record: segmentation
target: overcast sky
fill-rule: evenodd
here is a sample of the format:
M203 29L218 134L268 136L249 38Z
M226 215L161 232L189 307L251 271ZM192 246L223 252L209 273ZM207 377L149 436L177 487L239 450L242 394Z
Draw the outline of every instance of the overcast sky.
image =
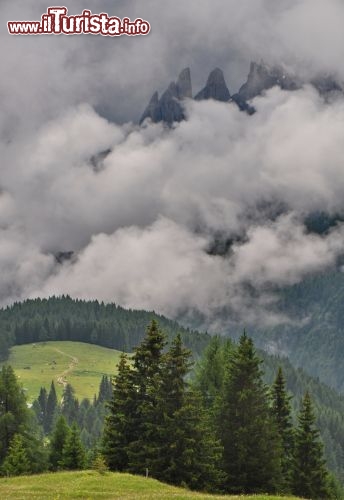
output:
M0 80L0 148L1 152L0 197L0 304L29 297L68 293L72 296L118 302L123 306L154 309L173 318L188 311L202 312L213 325L219 312L226 309L240 321L270 323L284 320L272 311L274 285L293 285L310 273L329 268L343 249L344 232L340 225L324 237L307 234L303 222L305 214L317 210L339 212L344 210L344 100L339 98L327 104L310 85L293 93L273 89L253 102L258 111L252 118L238 111L235 105L212 102L186 102L187 121L167 132L160 124L139 128L136 124L154 90L163 91L185 66L190 66L195 93L203 86L211 69L221 66L232 94L245 82L251 60L282 64L302 78L329 73L344 81L344 4L338 0L241 0L196 0L163 2L157 0L83 1L63 2L74 15L86 8L120 17L140 17L151 22L151 32L147 37L43 36L8 36L6 20L39 20L50 4L39 0L1 0L0 57L3 65ZM227 256L217 256L208 251L218 237L236 240ZM106 149L112 150L97 173L92 169L91 158ZM74 251L74 259L61 265L53 257L59 251ZM286 208L278 217L266 218L270 206ZM247 285L256 290L255 298L247 295Z

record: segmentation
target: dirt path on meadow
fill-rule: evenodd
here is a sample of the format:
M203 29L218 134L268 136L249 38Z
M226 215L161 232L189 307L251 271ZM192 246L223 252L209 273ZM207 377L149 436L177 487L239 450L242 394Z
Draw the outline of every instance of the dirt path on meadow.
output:
M68 374L72 372L75 369L79 362L78 358L70 355L56 348L54 348L55 351L71 359L71 362L66 370L57 376L57 383L65 388L68 382L67 379Z

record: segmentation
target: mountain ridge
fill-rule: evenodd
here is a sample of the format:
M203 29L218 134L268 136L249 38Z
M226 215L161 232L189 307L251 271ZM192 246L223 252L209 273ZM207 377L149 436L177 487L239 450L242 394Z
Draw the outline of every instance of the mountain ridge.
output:
M250 115L254 114L256 110L250 103L252 99L262 94L275 86L287 91L295 91L301 88L306 84L310 84L326 99L333 93L343 92L343 87L332 75L319 75L307 81L289 73L280 65L269 66L262 61L259 63L251 62L247 78L236 93L231 94L226 82L223 72L220 68L216 68L210 72L205 86L193 97L192 90L191 72L189 67L182 70L176 82L171 82L169 86L159 99L158 91L154 92L139 121L140 126L148 119L155 123L162 122L170 126L175 122L180 122L186 119L183 104L184 99L193 99L197 101L212 99L220 102L236 104L240 110Z

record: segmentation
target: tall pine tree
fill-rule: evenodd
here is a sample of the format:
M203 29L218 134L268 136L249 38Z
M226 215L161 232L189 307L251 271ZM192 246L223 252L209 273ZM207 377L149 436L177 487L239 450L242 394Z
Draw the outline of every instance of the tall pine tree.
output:
M47 407L47 402L48 396L47 391L45 387L41 387L39 395L37 400L39 407L39 414L37 415L39 423L45 428L46 417Z
M113 381L113 396L108 405L109 413L106 417L102 442L102 452L106 460L108 467L112 470L123 471L127 469L128 465L128 457L127 452L128 446L132 439L132 434L134 431L132 420L132 416L136 410L136 399L133 384L132 371L129 364L127 355L123 353L118 364L118 371Z
M62 463L63 454L63 450L69 435L70 430L63 415L61 415L57 420L51 437L50 444L50 451L49 458L50 468L54 471L61 467Z
M28 422L28 411L24 394L18 382L12 366L5 366L1 369L0 376L0 463L5 458L14 435L22 431L25 426Z
M62 459L61 464L63 468L70 470L81 470L85 468L86 462L86 453L80 439L80 432L78 428L76 423L74 423L71 428L66 439L63 449L62 455Z
M165 356L163 352L166 344L166 336L160 329L157 322L153 320L146 331L146 335L141 343L135 350L133 358L132 387L135 402L131 419L132 434L131 441L128 446L128 468L131 473L144 474L146 470L150 468L153 448L149 441L152 434L152 428L156 423L156 413L154 410L157 405L158 392L161 379Z
M74 421L75 423L78 417L79 403L75 396L75 392L72 386L68 383L65 387L63 392L61 410L68 424L68 425L72 425Z
M294 464L293 473L293 483L292 488L294 494L314 500L327 500L331 498L331 493L328 486L328 474L323 456L323 446L319 439L319 432L316 427L312 402L308 391L303 398L302 405L298 419L299 423L296 431Z
M221 479L218 468L221 455L221 449L205 417L201 398L192 391L186 379L192 365L190 360L191 352L183 347L181 335L177 335L166 356L163 367L160 385L158 389L157 405L150 410L156 415L149 418L151 433L147 437L151 452L151 461L150 465L152 476L167 483L179 485L183 484L194 489L216 489Z
M276 378L271 391L273 416L277 425L277 429L282 443L282 471L284 482L284 489L289 492L291 485L292 464L294 447L294 435L291 414L290 396L288 396L286 388L286 382L281 368L279 368Z
M46 405L46 409L44 423L44 429L45 433L49 434L51 431L53 427L54 421L56 415L57 405L57 398L55 386L54 381L52 381L51 384L48 396Z
M281 481L281 454L280 441L271 415L266 388L262 380L261 362L255 352L252 340L245 333L240 339L238 347L234 352L228 365L222 398L219 410L219 427L220 435L224 448L223 460L224 470L227 476L226 483L227 491L238 493L275 492L280 489Z
M23 441L23 437L19 434L15 434L11 442L8 453L5 459L1 468L1 474L8 476L14 476L28 474L31 470L29 460L25 448Z

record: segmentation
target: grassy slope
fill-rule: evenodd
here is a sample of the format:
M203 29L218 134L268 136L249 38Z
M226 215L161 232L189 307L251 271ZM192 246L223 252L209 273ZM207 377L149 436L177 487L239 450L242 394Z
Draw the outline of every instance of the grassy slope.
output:
M245 498L247 500L275 500L282 497L270 497L262 495L242 497L224 496L215 496L196 493L162 484L157 481L127 474L107 473L101 476L98 472L86 471L82 472L74 472L47 474L35 476L0 479L0 496L1 500L14 499L61 500L70 498L91 499L151 500L170 499L182 500L193 499L208 499L212 500L223 499ZM291 497L283 497L284 500L291 500Z
M61 397L63 387L61 377L72 385L79 400L83 398L93 398L94 394L98 393L99 385L102 375L114 375L121 352L93 345L75 342L55 342L39 343L13 347L8 362L15 370L27 392L28 400L31 401L37 397L41 386L45 386L48 390L53 379L58 393Z

